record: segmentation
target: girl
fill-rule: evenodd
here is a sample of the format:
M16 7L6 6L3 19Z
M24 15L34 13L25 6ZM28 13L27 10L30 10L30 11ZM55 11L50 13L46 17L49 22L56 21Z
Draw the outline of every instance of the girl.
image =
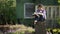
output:
M42 4L38 5L37 9L38 7L37 11L35 11L33 15L35 16L35 19L34 24L35 24L39 21L45 21L46 19L46 12L44 8L43 10L43 6L41 5Z

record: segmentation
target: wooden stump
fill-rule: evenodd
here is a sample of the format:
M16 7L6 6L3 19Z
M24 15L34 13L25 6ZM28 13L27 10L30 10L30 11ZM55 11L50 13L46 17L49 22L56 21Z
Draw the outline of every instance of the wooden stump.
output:
M46 23L44 22L38 22L37 24L36 22L35 29L35 34L46 34Z

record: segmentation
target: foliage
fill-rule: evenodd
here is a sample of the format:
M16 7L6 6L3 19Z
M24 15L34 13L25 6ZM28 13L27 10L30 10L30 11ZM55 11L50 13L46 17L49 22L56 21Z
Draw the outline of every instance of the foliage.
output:
M56 34L60 33L60 28L52 28L54 29L49 28L45 30L49 31L52 30L53 34L55 34L56 32Z
M58 0L58 3L60 3L60 0Z
M58 23L60 26L60 18L57 18Z
M12 6L14 5L13 2L15 1L11 0L3 0L1 1L0 2L0 20L2 25L2 23L6 23L10 22L10 24L13 20L15 23L16 19L16 14L15 16L16 7Z

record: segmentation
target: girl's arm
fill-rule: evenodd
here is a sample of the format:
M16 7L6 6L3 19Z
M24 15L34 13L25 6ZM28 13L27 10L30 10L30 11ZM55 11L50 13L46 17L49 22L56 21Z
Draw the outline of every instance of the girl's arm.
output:
M46 20L46 11L44 9L43 16Z

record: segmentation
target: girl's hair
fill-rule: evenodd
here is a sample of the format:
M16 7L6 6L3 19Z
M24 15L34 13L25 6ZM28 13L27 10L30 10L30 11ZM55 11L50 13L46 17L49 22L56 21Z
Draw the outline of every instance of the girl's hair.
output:
M43 6L40 4L39 3L38 8Z
M38 7L36 8L42 7L40 8L44 8L45 7L41 4L38 4Z

